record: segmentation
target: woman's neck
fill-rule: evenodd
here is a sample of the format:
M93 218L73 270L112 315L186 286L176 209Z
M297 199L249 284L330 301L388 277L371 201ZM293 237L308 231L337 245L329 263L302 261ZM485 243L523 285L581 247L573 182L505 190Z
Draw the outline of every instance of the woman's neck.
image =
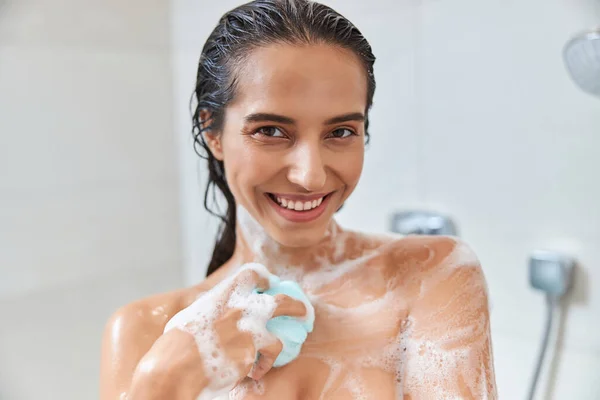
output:
M257 262L265 265L270 271L275 272L282 267L292 267L301 269L306 272L316 268L322 264L318 259L330 259L332 254L336 249L336 237L340 229L336 222L332 219L329 225L324 238L317 244L306 247L285 247L271 238L263 227L242 207L238 206L237 210L236 233L236 244L231 263L239 265L250 262Z

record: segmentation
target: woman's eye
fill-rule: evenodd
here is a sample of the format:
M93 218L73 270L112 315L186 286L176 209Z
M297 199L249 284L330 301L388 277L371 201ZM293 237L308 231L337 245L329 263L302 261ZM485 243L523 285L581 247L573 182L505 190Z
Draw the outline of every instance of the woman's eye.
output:
M272 137L285 137L281 130L275 127L271 127L270 126L266 127L262 127L254 132L258 133L263 136Z
M341 129L337 129L332 132L332 136L335 138L346 138L355 134L352 130L345 128L339 128Z

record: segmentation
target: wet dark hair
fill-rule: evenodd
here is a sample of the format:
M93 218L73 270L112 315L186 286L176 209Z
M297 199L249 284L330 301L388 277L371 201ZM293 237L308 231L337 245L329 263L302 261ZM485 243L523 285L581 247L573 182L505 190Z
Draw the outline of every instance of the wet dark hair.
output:
M223 162L216 159L207 145L203 133L209 130L218 133L222 131L226 106L233 100L236 94L237 78L236 73L253 49L279 43L294 45L329 44L354 52L364 65L368 84L365 114L365 134L368 141L368 112L371 107L375 89L373 67L375 60L371 47L358 29L347 19L328 6L306 0L256 0L240 6L223 15L205 43L199 61L194 98L196 105L193 115L194 150L208 162L209 176L204 198L204 205L208 212L220 218L222 222L207 272L207 277L232 257L235 246L236 203L226 181ZM215 185L227 201L227 208L224 214L213 211L208 203L209 194L212 190L213 204L216 204ZM202 115L209 115L205 120Z

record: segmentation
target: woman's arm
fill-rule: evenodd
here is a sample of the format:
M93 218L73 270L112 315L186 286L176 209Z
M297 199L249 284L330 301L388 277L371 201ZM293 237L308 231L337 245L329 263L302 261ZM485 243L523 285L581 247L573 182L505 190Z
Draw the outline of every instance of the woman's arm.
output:
M187 332L178 329L174 329L159 337L150 350L143 356L134 372L127 400L195 400L207 388L210 383L203 368L203 362L197 349L197 345L193 336Z
M157 296L130 304L117 311L107 323L103 337L101 359L100 400L113 400L156 399L160 393L168 393L172 396L164 398L175 399L195 398L183 396L172 397L175 392L167 388L174 380L157 379L158 376L164 377L169 375L164 373L159 374L156 368L172 368L183 361L181 355L185 355L188 368L195 369L196 382L203 382L200 358L192 335L180 331L176 331L163 335L164 325L179 309L179 296L171 294ZM163 362L155 364L156 355L161 355L164 360L164 354L174 354L166 359L174 361L170 366ZM181 385L182 388L187 387L192 388L190 385ZM192 385L194 390L203 390Z
M126 398L129 392L133 375L138 363L162 333L163 326L152 315L151 307L147 300L130 304L118 310L109 320L105 328L102 343L101 357L100 400L113 400Z
M308 310L302 302L281 294L273 296L256 293L257 288L265 290L269 288L270 274L264 266L257 264L247 264L210 290L199 290L204 294L193 296L195 300L189 301L192 296L167 295L135 303L119 311L108 324L104 338L101 373L101 400L194 400L201 394L217 396L228 392L245 376L258 380L271 369L282 348L281 342L266 329L268 319L282 315L300 317L305 316ZM257 352L261 355L256 363Z
M100 382L100 400L128 400L134 376L139 363L163 334L166 324L174 315L194 302L199 295L210 290L228 274L228 268L222 267L209 277L196 286L156 295L129 304L116 311L107 323L102 340ZM169 334L166 338L173 338L178 334ZM135 390L140 390L139 378ZM182 344L185 340L179 338L178 343Z
M416 399L427 398L497 399L490 332L487 286L479 262L471 250L463 243L457 242L452 252L427 276L423 276L420 296L411 309L408 328L403 339L404 361L404 394Z

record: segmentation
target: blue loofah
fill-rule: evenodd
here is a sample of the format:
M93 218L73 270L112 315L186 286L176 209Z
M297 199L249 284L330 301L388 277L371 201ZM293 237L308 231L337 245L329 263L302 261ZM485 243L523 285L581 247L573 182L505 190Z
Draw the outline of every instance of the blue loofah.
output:
M313 332L314 322L314 309L308 298L297 283L292 281L282 281L278 278L273 276L270 280L270 288L262 293L274 296L278 294L283 294L291 297L304 303L307 309L307 314L306 318L300 318L285 316L281 316L273 318L266 323L267 330L277 337L283 343L283 349L273 365L275 367L281 367L291 362L298 357L303 344L307 337L308 333Z

